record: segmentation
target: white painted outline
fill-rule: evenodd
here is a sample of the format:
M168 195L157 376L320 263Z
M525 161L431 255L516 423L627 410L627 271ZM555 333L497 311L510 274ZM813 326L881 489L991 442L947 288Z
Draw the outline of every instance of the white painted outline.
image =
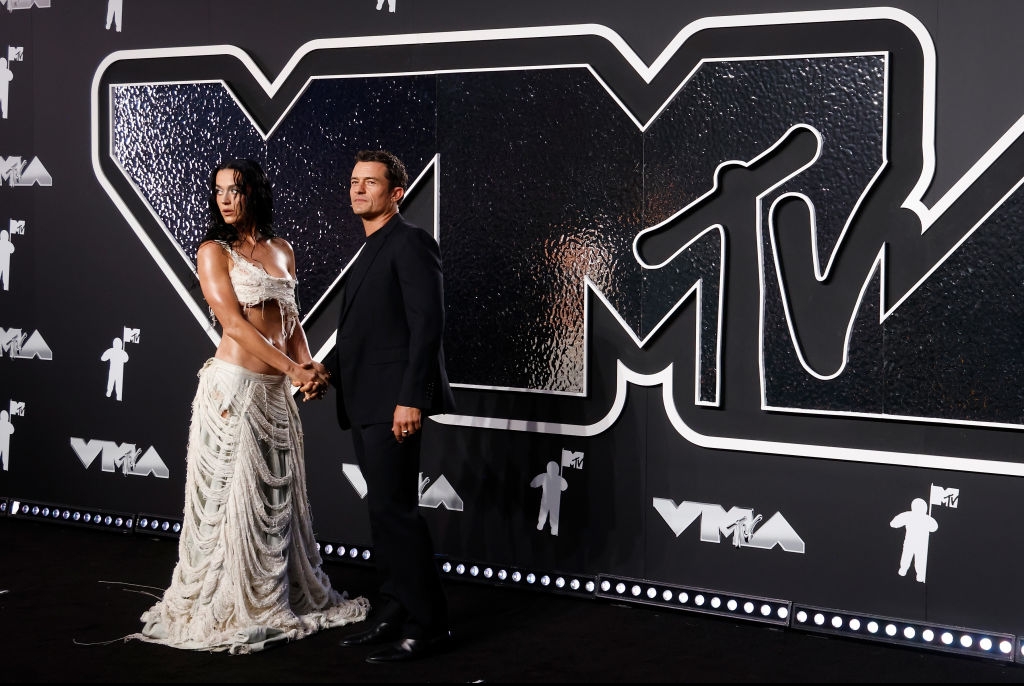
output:
M103 59L94 75L91 97L92 162L96 177L166 276L174 274L102 171L99 147L99 92L103 74L115 62L133 59L230 55L241 61L269 97L274 95L305 56L317 50L596 35L607 40L648 84L691 36L706 29L887 19L900 23L914 33L922 49L923 63L922 104L922 168L919 178L901 206L917 213L925 231L1024 133L1024 115L930 209L921 202L934 174L935 52L931 37L921 22L906 11L886 7L709 17L693 21L677 35L648 67L617 33L602 25L591 24L322 39L311 41L299 48L272 83L245 52L235 46L223 45L119 51ZM1017 475L1024 475L1024 466L1009 462L850 449L702 436L688 428L678 415L671 395L671 365L657 375L638 375L627 371L619 361L618 392L609 415L597 424L579 425L448 415L435 417L443 423L567 435L593 435L607 429L622 410L625 396L624 380L640 385L663 384L667 411L678 432L696 444L711 448L877 463ZM839 416L871 416L879 418L1021 429L1021 426L835 412ZM585 65L643 132L679 90L674 91L645 125L640 123L589 66ZM206 330L208 320L175 277L169 280ZM959 242L885 314L891 314L963 241ZM1006 199L1006 195L985 215L986 219ZM584 287L596 289L587 279ZM693 71L679 84L681 89ZM692 288L680 302L694 293ZM630 327L624 328L637 340ZM493 71L507 71L514 68L500 68Z
M837 460L853 462L983 473L1012 476L1024 476L1024 464L961 457L875 450L785 442L779 442L706 435L698 432L689 426L676 410L673 398L673 364L669 365L659 372L648 374L635 373L618 360L617 365L617 389L615 401L605 416L590 424L583 425L559 424L528 420L516 420L448 415L437 415L432 418L446 425L554 434L587 438L596 436L610 429L617 420L624 406L629 384L645 387L662 386L663 405L670 423L682 437L691 443L708 449Z

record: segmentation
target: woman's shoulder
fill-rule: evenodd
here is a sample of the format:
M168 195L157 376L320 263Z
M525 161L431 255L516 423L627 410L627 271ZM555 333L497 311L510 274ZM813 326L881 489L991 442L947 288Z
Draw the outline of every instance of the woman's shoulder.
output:
M197 249L197 260L210 260L219 259L228 260L232 250L230 244L224 241L211 239L202 242Z
M290 253L294 253L292 246L287 240L280 236L275 236L267 239L268 243L276 249L280 249Z
M232 248L230 242L218 239L206 239L200 243L197 253L200 252L222 252L226 254L232 251Z

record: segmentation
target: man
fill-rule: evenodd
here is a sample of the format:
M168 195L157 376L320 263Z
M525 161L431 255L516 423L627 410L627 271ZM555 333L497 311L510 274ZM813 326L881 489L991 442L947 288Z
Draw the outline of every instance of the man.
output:
M454 399L445 370L442 345L444 317L443 282L439 247L431 234L405 221L397 209L409 180L403 163L388 151L363 151L357 154L350 182L350 198L354 213L362 219L367 241L345 277L336 346L325 362L337 391L337 414L340 427L351 430L354 449L368 489L367 500L376 565L381 585L370 628L342 639L344 646L383 645L366 657L369 662L388 662L418 658L448 648L451 641L447 613L447 602L434 559L430 533L419 511L419 465L423 423L428 415L454 411Z

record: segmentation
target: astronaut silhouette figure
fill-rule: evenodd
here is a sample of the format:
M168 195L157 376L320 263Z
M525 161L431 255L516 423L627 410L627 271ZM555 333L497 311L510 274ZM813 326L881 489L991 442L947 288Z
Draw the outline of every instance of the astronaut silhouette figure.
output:
M10 440L11 436L14 432L14 427L9 417L9 413L5 410L0 411L0 462L2 462L2 467L3 471L8 471L9 458L10 454Z
M11 262L11 255L15 252L15 248L9 236L9 232L5 230L0 230L0 283L2 283L2 289L6 291L9 290L9 282Z
M396 4L397 0L387 0L388 4L388 8L389 12L394 13L396 10ZM377 10L382 10L384 4L384 0L378 0L376 7Z
M122 391L124 371L124 366L129 358L128 354L123 350L123 344L120 338L113 338L113 346L104 352L100 359L105 362L109 362L109 367L106 393L106 397L110 397L112 392L116 392L116 400L122 401Z
M9 86L14 77L13 73L9 68L8 58L0 57L0 113L3 119L8 119Z
M108 31L113 23L117 32L121 32L123 5L123 0L108 0L105 29Z
M558 534L561 493L567 489L568 483L559 473L559 464L554 461L549 461L545 473L539 474L532 479L530 486L534 488L541 488L541 499L538 519L537 530L543 530L545 523L550 522L551 535L557 536Z
M927 513L928 506L924 499L916 498L912 501L911 510L900 513L891 520L890 525L893 528L905 527L905 533L902 556L900 561L899 574L905 577L913 561L917 581L924 583L926 579L929 538L930 534L938 529L938 522Z

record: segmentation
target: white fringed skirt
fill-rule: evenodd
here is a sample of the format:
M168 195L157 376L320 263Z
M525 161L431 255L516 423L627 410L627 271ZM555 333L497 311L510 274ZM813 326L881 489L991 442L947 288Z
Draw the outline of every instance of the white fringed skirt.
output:
M250 653L277 642L297 640L319 630L362 621L369 611L369 601L336 591L321 567L322 562L313 532L311 512L307 497L301 424L288 377L256 373L212 357L200 370L188 442L185 499L178 560L170 584L159 601L142 615L143 631L131 637L185 649Z

